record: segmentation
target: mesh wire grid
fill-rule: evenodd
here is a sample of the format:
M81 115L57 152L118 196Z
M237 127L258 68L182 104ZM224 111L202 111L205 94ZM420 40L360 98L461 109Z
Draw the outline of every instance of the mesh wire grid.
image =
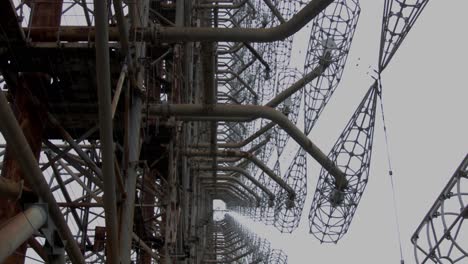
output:
M325 55L330 56L330 64L320 76L305 86L304 129L307 135L312 129L321 113L337 87L341 79L356 28L360 13L360 6L358 1L352 0L340 0L333 2L312 21L312 27L304 67L304 72L309 73L319 66Z
M347 232L364 190L367 184L371 157L375 119L377 98L377 82L371 86L335 144L328 156L333 161L337 164L345 174L348 181L348 186L343 189L337 188L335 180L326 170L322 168L320 174L319 179L309 214L309 220L310 232L321 242L337 242Z

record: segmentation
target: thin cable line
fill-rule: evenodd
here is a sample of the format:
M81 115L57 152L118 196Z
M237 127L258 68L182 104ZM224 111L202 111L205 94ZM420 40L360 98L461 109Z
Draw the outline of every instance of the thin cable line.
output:
M400 226L399 219L398 210L397 206L395 184L393 174L393 169L389 147L388 132L386 124L384 112L384 108L382 94L382 87L380 73L378 79L379 84L378 95L380 99L380 103L381 113L383 125L384 135L385 139L386 151L388 166L389 171L388 172L390 180L392 192L393 207L397 232L399 243L400 259L400 263L403 264L405 263L403 254L402 245Z

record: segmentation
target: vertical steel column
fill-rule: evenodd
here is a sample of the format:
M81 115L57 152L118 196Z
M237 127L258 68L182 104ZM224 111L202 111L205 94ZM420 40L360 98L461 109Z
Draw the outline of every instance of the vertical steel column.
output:
M134 207L136 190L137 174L137 170L141 147L141 137L140 133L141 123L142 101L140 95L133 91L135 87L130 87L126 94L130 97L130 103L128 117L128 129L126 135L128 158L126 166L125 164L126 171L125 188L127 195L121 209L120 238L120 242L121 264L129 264L131 261L131 246L134 222ZM131 27L145 27L147 23L149 4L149 0L143 0L129 5L129 15L131 19ZM136 85L141 86L143 82L144 69L136 67L129 67L136 70L129 73L136 75ZM144 43L136 43L136 58L145 57L146 52ZM119 22L120 31L124 31L130 27L124 24L126 20L122 17ZM139 60L131 58L127 50L125 50L126 58L130 64ZM121 41L125 41L123 48L129 48L128 37L127 33ZM114 3L121 9L122 3L120 0L114 0Z
M113 139L111 104L110 64L108 38L108 18L107 1L99 0L94 0L95 16L96 30L95 34L96 44L96 74L98 94L100 135L102 158L102 169L104 185L103 189L104 193L103 197L104 203L106 230L107 263L119 263L118 228L117 218L116 197L115 181Z
M125 188L127 195L122 207L120 229L120 241L121 263L126 264L130 263L132 234L133 230L134 210L135 195L136 191L137 169L140 152L140 135L141 119L142 99L137 95L133 94L129 113L128 142L128 158L127 177L125 183Z
M194 202L193 192L189 192L191 188L190 183L191 172L188 165L188 158L182 155L181 160L182 179L181 180L182 190L180 200L181 214L180 225L181 225L179 233L181 234L180 244L179 248L184 248L189 246L189 241L191 234L191 228L190 218L193 214L193 208L189 207L189 204ZM183 73L185 77L185 81L183 83L182 102L191 102L192 76L192 47L193 43L185 43L180 46L179 51L182 51ZM190 9L187 5L191 3L191 1L176 1L176 17L175 22L176 26L186 26L190 25ZM184 148L188 147L192 139L190 126L192 125L188 123L183 123L181 135L182 136L181 145ZM193 263L187 258L179 262L182 264ZM191 251L193 248L193 244L190 249Z

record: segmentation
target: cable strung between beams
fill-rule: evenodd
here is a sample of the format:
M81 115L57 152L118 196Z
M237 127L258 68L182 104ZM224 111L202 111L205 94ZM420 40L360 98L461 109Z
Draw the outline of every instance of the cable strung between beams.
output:
M400 226L397 206L396 199L396 195L394 179L393 174L393 169L392 165L390 152L389 148L388 133L385 119L383 102L382 93L382 88L381 79L379 73L378 80L379 85L378 92L378 96L380 100L380 104L383 126L384 133L386 148L386 152L389 171L388 170L391 185L393 202L393 206L396 226L399 243L400 259L400 263L403 264L405 263L404 260L402 248L402 244Z

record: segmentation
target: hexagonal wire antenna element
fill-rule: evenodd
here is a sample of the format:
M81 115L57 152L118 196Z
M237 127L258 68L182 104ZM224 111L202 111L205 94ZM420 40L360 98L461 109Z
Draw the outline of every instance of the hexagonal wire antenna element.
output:
M262 221L267 225L273 225L275 221L275 207L265 207L262 216ZM265 185L268 188L274 193L276 197L279 197L281 188L278 184L269 177L267 177ZM274 171L276 175L281 175L280 163L277 160L274 167ZM275 204L277 203L277 199L276 198Z
M411 240L414 245L414 251L416 263L466 263L468 260L468 241L466 235L468 231L468 225L464 222L468 217L468 155L467 155L447 184L430 209L413 235Z
M307 193L307 162L305 149L299 148L296 153L283 178L295 191L296 195L293 201L290 200L287 194L283 189L277 197L275 204L275 210L274 225L280 232L285 233L283 232L291 233L298 227L302 214L304 204Z
M282 109L282 111L293 123L297 124L301 102L302 101L303 89L301 89L288 98L282 103L280 104L279 109ZM289 87L294 83L301 78L301 73L295 69L291 68L288 68L283 71L279 73L276 88L276 94L280 93L280 92ZM274 135L278 156L280 156L290 137L285 131L280 128L276 126Z
M383 71L389 63L412 27L428 2L428 0L385 0L384 9L384 13L381 36L381 48L379 58L379 72Z
M344 172L349 183L347 187L343 188L337 188L334 178L330 176L326 170L322 169L309 214L309 220L310 232L321 242L332 242L336 243L347 231L367 183L371 158L375 119L377 96L377 81L370 88L332 149L328 156L332 160L341 168Z
M322 75L305 86L304 128L306 135L311 131L317 120L339 83L345 66L347 57L350 49L360 12L359 0L337 0L332 3L324 10L312 21L312 25L310 38L304 66L304 73L307 74L320 65L324 59L331 60L330 66L324 71Z

